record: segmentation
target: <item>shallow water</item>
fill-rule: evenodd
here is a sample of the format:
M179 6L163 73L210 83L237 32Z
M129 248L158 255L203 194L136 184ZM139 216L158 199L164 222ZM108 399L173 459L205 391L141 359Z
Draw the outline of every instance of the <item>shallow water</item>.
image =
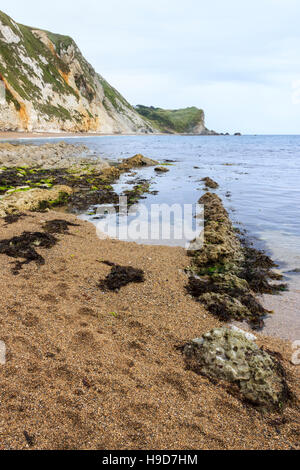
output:
M294 340L300 340L300 273L291 274L287 272L300 268L300 136L244 136L240 137L224 136L188 136L105 136L99 137L61 139L75 143L84 143L103 157L112 160L129 157L137 153L161 161L168 159L176 162L167 168L170 172L156 175L153 168L147 168L139 171L138 176L152 180L151 190L159 191L157 195L149 195L141 202L148 207L152 204L167 203L195 204L204 192L202 178L208 176L217 181L221 187L215 192L220 195L234 222L247 229L256 246L265 248L279 264L281 270L286 273L291 291L278 296L264 296L263 300L266 306L276 312L266 322L265 332ZM126 186L126 181L133 178L123 175L116 189L121 190ZM26 143L43 143L58 139L40 139L33 141L26 139ZM92 220L93 216L85 215L87 219Z

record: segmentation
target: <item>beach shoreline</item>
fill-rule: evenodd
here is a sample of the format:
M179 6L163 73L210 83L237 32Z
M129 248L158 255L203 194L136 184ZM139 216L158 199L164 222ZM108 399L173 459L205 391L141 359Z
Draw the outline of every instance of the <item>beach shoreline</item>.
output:
M186 293L187 276L184 271L190 261L184 248L139 245L110 239L99 240L93 225L72 215L49 211L44 213L28 213L13 224L5 224L4 219L0 219L1 239L8 239L26 232L42 232L47 221L62 219L71 224L67 232L55 235L58 241L51 249L37 249L44 259L44 264L38 265L35 261L23 265L17 276L11 272L16 259L1 254L0 286L2 294L1 340L5 342L7 350L7 362L0 370L3 395L1 414L0 449L25 449L29 447L23 432L32 437L32 449L168 449L172 448L185 449L289 449L298 447L299 412L288 404L279 428L273 425L277 413L264 414L229 393L219 385L186 369L178 346L223 324ZM98 283L107 276L111 269L103 261L144 270L146 282L129 284L117 292L103 292ZM299 394L299 368L291 364L291 346L289 342L256 334L259 345L280 355L287 373L289 385L295 394Z

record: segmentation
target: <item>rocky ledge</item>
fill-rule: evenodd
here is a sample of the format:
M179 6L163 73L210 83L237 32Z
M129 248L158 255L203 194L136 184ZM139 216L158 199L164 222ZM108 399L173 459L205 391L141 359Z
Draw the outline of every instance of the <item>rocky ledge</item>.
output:
M85 212L103 204L114 204L118 211L119 196L113 189L112 184L117 181L121 174L125 172L130 173L132 169L147 166L155 166L160 163L138 154L122 161L113 166L97 155L91 152L89 148L83 145L72 145L64 143L37 145L22 145L0 144L0 217L21 213L25 211L42 211L59 206L64 206L67 211L75 213ZM146 180L142 180L137 177L133 182L133 188L124 192L128 199L129 206L135 203L146 193L150 191L150 185Z
M74 145L63 142L57 143L48 143L40 145L28 145L5 143L0 143L0 167L12 168L13 167L31 167L48 169L55 168L75 168L80 169L80 166L84 168L88 165L92 165L97 170L109 167L109 164L94 153L85 145Z
M189 270L190 275L187 290L212 313L223 320L227 321L233 319L241 321L246 320L255 328L261 328L264 324L263 318L269 313L260 303L255 296L256 293L277 293L287 288L286 284L270 283L270 279L278 281L283 278L272 269L277 266L265 253L255 249L238 236L238 232L233 226L220 198L215 194L207 192L200 198L199 203L204 205L204 244L201 249L189 252L192 258L192 265Z
M243 399L264 409L280 408L292 397L285 376L285 372L279 360L262 349L255 343L256 337L237 328L217 328L190 342L184 348L184 357L188 368L213 380L222 381L229 385L229 392L238 394Z

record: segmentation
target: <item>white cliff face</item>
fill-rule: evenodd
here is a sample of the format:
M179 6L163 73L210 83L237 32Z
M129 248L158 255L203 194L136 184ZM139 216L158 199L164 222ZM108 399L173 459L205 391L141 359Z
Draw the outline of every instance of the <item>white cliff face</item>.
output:
M48 132L57 132L61 131L74 132L121 133L147 133L155 131L149 122L137 113L124 98L101 77L85 59L73 40L66 36L62 36L16 24L11 18L0 11L0 84L5 87L6 99L0 103L0 130Z

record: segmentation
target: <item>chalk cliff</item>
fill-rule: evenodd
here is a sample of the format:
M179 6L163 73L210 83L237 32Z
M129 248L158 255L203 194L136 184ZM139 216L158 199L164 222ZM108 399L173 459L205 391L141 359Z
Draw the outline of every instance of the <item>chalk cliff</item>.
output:
M70 37L60 35L18 24L0 10L0 131L59 132L59 131L76 132L121 133L151 133L157 131L148 120L139 114L101 75L97 74L91 65L86 61L76 44Z

